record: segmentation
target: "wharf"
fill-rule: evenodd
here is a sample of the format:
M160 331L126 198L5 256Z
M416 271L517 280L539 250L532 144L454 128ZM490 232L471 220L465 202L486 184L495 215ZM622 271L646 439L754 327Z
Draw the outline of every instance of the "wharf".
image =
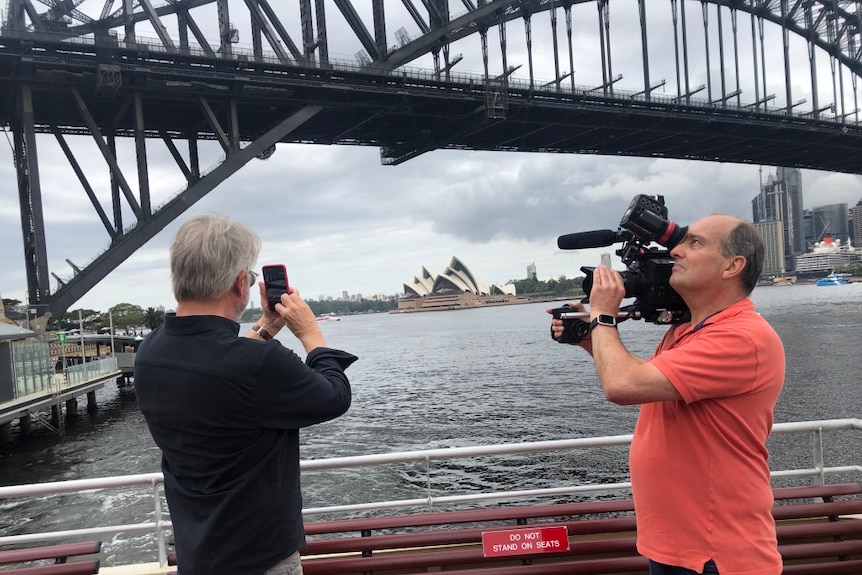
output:
M58 371L62 371L63 363L70 365L76 365L113 356L117 358L118 369L121 369L120 383L127 383L133 374L133 368L135 351L143 339L139 336L126 336L98 334L84 334L70 337L64 341L53 339L48 342L51 359Z
M62 374L56 374L52 379L52 385L47 389L19 397L10 401L0 403L0 426L10 422L56 406L62 403L66 403L68 412L71 401L77 409L77 398L82 395L88 395L88 406L95 406L95 397L90 395L110 381L122 376L122 371L116 368L112 370L107 365L108 371L102 371L107 366L101 365L98 374L94 374L93 378L79 383L66 381ZM116 362L113 362L112 366L116 366Z
M63 436L65 419L75 415L78 408L78 397L86 395L88 411L96 410L96 390L103 388L110 380L116 380L119 387L127 385L133 374L135 350L142 339L136 337L84 334L70 338L44 340L25 330L6 329L0 340L0 443L12 441L12 422L18 419L20 435L30 434L34 421ZM66 408L66 418L61 414L64 403ZM50 418L42 415L50 409Z

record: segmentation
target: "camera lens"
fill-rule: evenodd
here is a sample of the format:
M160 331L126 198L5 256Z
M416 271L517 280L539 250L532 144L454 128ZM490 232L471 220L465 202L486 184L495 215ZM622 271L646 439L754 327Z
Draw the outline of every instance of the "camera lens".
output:
M646 288L643 276L640 272L634 271L622 271L621 274L625 288L625 297L630 298L640 297L646 290Z
M621 274L625 288L625 298L633 298L641 296L647 291L648 287L642 273L638 271L627 270L619 272ZM582 267L581 269L585 274L582 284L582 290L588 296L592 291L594 267Z

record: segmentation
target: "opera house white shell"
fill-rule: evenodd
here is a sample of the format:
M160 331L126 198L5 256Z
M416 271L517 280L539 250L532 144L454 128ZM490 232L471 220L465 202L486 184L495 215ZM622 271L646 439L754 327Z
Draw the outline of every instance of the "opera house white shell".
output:
M458 258L453 256L445 270L441 274L435 275L423 265L420 276L414 276L412 283L403 283L404 291L402 298L414 298L430 296L440 296L460 294L472 294L478 296L501 295L515 295L515 286L510 284L502 286L489 285L478 277Z

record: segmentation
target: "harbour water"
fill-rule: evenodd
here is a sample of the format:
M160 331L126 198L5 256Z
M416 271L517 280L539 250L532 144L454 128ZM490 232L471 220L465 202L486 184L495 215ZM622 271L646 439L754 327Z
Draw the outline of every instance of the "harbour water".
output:
M560 304L528 304L459 311L393 315L383 314L352 316L320 324L330 346L353 352L361 358L348 371L354 390L354 404L345 416L302 432L302 457L306 459L455 446L631 433L639 408L614 406L605 400L589 357L580 349L553 342L549 336L549 318L544 308ZM836 287L797 286L756 288L753 297L759 311L770 321L784 341L787 355L787 380L776 410L775 422L862 417L862 283ZM91 416L82 408L61 442L45 431L25 442L19 442L0 456L0 484L5 485L159 471L159 454L138 411L133 390L121 391L112 385L98 393L99 412ZM563 456L553 454L516 458L489 464L457 463L442 465L433 478L440 490L494 488L516 477L523 485L544 486L566 478L595 483L626 480L626 452ZM113 524L146 520L148 496L97 494L82 504L51 500L0 503L0 534L12 534L98 523L98 514L119 513ZM406 468L371 475L354 472L304 478L305 505L316 506L347 502L356 491L374 492L377 499L400 497L425 483L424 471ZM620 325L625 343L634 353L648 357L664 331L662 327L631 320ZM769 443L773 460L810 466L811 445L796 445L791 439L773 438ZM829 464L862 463L862 448L857 437L826 445ZM118 536L107 545L108 565L114 556L130 557L139 542ZM278 337L289 347L302 348L288 333Z

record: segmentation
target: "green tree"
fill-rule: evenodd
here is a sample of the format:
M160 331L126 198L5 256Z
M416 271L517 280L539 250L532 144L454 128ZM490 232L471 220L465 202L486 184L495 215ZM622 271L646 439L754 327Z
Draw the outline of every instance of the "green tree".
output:
M326 301L306 300L315 315L326 315L333 314L337 316L363 313L386 312L398 308L398 296L393 295L381 300L361 300L357 301L331 300ZM253 322L260 318L262 311L260 307L253 307L245 310L239 322Z
M72 329L78 329L83 325L84 332L97 332L104 324L103 315L98 311L90 309L80 308L79 309L69 310L61 316L52 319L49 323L49 328L64 331Z
M570 279L566 279L565 276L560 276L555 292L562 295L583 294L582 286L583 276Z
M516 291L519 294L531 294L547 292L548 288L546 282L532 278L527 278L515 281Z
M139 306L127 303L119 303L108 309L113 318L113 324L115 328L122 329L129 331L129 328L135 328L143 325L144 321L144 310Z
M11 320L16 320L25 319L25 314L20 311L21 301L13 298L2 298L2 302L5 315Z
M157 309L149 306L144 313L143 322L144 325L151 330L156 328L163 324L165 320L165 313L163 309Z
M545 281L529 278L518 280L514 282L517 294L521 295L534 294L544 294L564 296L583 294L581 285L584 276L568 279L563 274L556 279L551 279Z
M843 264L836 267L835 271L841 273L849 273L856 277L862 277L862 263L849 263L847 264Z

